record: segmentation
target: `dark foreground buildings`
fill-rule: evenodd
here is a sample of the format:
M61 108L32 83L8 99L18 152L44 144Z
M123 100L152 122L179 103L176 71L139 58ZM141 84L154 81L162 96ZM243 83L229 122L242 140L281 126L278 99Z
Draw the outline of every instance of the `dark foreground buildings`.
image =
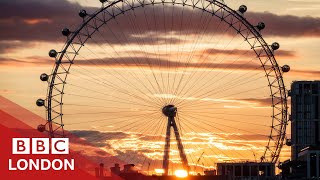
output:
M301 150L309 146L320 146L320 81L294 81L291 86L291 90L289 94L291 97L291 116L292 120L291 125L291 141L292 145L291 148L292 152L291 157L292 160L296 160Z
M309 178L320 179L320 157L319 159L320 151L320 81L294 81L291 86L291 90L288 95L291 96L291 139L287 145L291 145L291 159L281 163L280 167L282 170L282 175L284 179L311 179Z
M134 164L127 164L123 166L123 169L121 169L119 164L115 164L114 167L110 167L111 174L107 175L104 173L105 169L103 164L101 163L99 167L96 168L96 176L98 179L109 180L176 180L180 179L189 180L271 180L276 179L275 174L275 167L274 163L269 163L247 162L240 162L236 163L217 163L217 175L215 170L208 170L204 171L204 175L190 175L184 178L173 176L154 175L150 176L141 173L134 168Z
M233 179L261 179L259 180L267 179L271 179L275 177L275 164L273 163L269 163L263 162L259 163L255 162L245 162L237 163L231 162L233 163L217 163L218 175L227 175Z

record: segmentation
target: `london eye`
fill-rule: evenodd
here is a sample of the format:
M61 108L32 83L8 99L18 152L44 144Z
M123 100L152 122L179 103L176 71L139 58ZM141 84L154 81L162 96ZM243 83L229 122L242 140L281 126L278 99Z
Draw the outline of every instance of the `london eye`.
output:
M142 171L146 172L150 169L163 169L165 174L170 174L175 169L182 169L195 173L203 169L211 169L216 162L229 161L242 161L277 162L284 142L287 122L287 98L283 75L291 69L288 65L279 65L275 58L280 47L278 42L267 43L262 36L266 25L262 22L250 22L246 16L247 8L244 4L234 10L221 0L126 0L112 1L100 0L102 6L95 11L79 10L79 25L76 29L62 28L62 34L67 40L61 50L50 50L48 55L54 59L53 72L41 74L40 79L49 84L46 97L37 100L36 105L45 107L47 122L37 127L40 132L47 131L50 137L65 137L67 131L84 138L90 142L94 143L109 154L123 161L134 164Z

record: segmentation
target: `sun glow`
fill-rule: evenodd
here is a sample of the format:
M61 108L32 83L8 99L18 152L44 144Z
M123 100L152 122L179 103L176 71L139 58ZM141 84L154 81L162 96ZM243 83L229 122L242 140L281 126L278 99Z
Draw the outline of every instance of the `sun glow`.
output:
M164 174L164 169L155 169L155 173L160 174Z
M185 170L176 170L175 172L175 176L180 178L184 178L188 176L188 172Z

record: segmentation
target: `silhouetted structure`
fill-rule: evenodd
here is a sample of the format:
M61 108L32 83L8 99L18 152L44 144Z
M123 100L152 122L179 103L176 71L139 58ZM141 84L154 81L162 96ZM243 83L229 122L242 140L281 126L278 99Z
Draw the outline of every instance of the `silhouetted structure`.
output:
M320 81L294 81L291 85L291 89L288 94L291 96L291 118L290 116L291 124L291 139L287 140L287 145L291 146L291 159L283 162L279 164L279 168L282 170L281 175L284 179L292 179L315 178L319 178L319 170L320 134Z
M171 127L173 128L175 137L176 139L180 157L183 167L183 168L189 172L189 167L188 162L181 139L178 127L177 126L175 119L177 112L177 107L176 107L173 105L168 105L164 107L163 106L162 113L169 118L168 119L168 120L166 132L165 145L164 150L163 163L164 175L168 175L169 167L169 161L170 147Z
M218 176L219 175L227 175L232 177L232 179L257 179L255 178L264 179L271 179L275 177L275 165L274 163L260 162L242 162L236 163L230 162L232 163L217 163Z
M121 171L120 172L120 167L118 163L116 163L115 166L110 168L112 174L116 175L120 175Z
M320 146L320 93L320 81L294 81L291 86L291 91L288 93L291 97L291 117L292 121L291 126L291 160L296 160L300 151L305 148L309 146Z
M100 177L99 173L99 169L101 168L97 167L95 169L95 175L96 177Z
M100 163L99 167L100 165L99 173L99 177L104 177L104 165L105 164L101 163Z
M217 175L217 171L215 170L205 170L204 173L206 176L213 176Z
M124 165L123 173L134 173L138 171L134 170L134 166L136 165L133 164L128 164Z
M95 168L96 172L96 177L100 179L107 180L159 180L177 180L181 179L196 180L231 180L231 176L223 175L216 175L216 170L209 170L205 171L205 176L198 175L196 176L189 176L186 178L179 178L175 176L167 176L163 175L159 176L155 175L149 176L146 175L141 173L134 168L135 164L127 164L123 166L123 170L120 169L120 165L119 164L115 164L115 166L110 168L111 172L111 176L100 176L100 170L102 166L101 167L101 162L100 166Z
M304 162L305 165L301 167L296 168L299 169L304 169L304 173L305 175L304 177L308 178L319 179L320 177L320 171L319 173L320 167L320 157L319 159L320 153L320 148L319 146L317 147L308 147L302 150L301 151L298 155L298 160Z
M279 170L280 168L282 172L280 174L281 178L284 179L301 179L305 177L306 175L306 163L305 161L293 160L295 161L287 160L279 164Z

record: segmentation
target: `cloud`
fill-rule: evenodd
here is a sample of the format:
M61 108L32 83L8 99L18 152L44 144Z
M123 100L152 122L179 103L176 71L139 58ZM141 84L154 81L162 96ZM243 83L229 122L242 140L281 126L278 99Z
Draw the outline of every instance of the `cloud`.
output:
M213 56L224 55L221 57L226 57L230 56L234 58L234 57L249 58L255 57L257 55L250 49L225 49L211 48L201 49L199 48L193 52L195 57L203 58L207 55L211 56L212 54ZM155 53L151 51L149 52L138 50L132 50L130 51L126 51L123 53L128 54L142 55L146 56L151 57L167 56L169 54L166 52L161 52ZM296 57L296 55L295 51L285 50L277 50L276 55L276 57ZM183 55L190 56L190 53L188 52L185 53L176 51L170 51L170 55L173 54L179 54Z
M264 141L268 140L267 137L268 139L267 135L251 134L232 134L227 136L226 135L226 139L233 140L242 141L246 140L244 141L255 141L257 140Z
M0 22L1 28L0 39L5 40L38 41L56 41L61 35L60 30L65 26L78 23L81 19L77 15L77 9L81 9L78 4L74 4L64 0L48 0L42 1L38 0L20 1L16 1L4 0L0 2L0 11L1 9Z
M210 60L209 58L205 61L199 60L199 62L194 62L172 61L164 58L150 57L145 57L141 55L137 57L121 57L111 58L95 59L79 60L75 60L74 63L75 64L83 66L87 66L109 68L120 68L125 67L130 68L136 68L138 67L150 69L153 68L170 69L179 68L183 69L188 68L220 70L237 70L241 71L252 70L261 70L261 64L257 61L243 61L239 60L232 62L229 61L223 62L220 60ZM40 65L50 65L54 64L53 59L36 56L32 56L25 59L16 59L12 58L0 57L0 65L15 65L20 64L31 65L35 64Z
M315 77L319 77L320 75L320 71L315 70L299 69L295 69L291 70L288 74L288 76L297 76L301 78L310 78L314 79Z
M0 67L1 65L8 66L13 66L17 67L17 65L31 66L35 64L38 65L50 65L54 64L54 62L51 58L51 61L48 57L44 57L36 56L26 57L26 59L19 59L15 58L3 57L0 56Z
M12 58L6 58L2 57L1 59L0 57L0 65L2 64L9 65L7 64L20 63L28 63L26 61L14 59Z
M90 130L73 130L69 132L80 138L85 138L86 140L87 141L94 145L98 147L110 147L108 143L106 141L108 140L121 139L129 137L129 135L125 133L121 132L106 132Z
M235 56L248 57L252 57L252 50L248 49L249 50L237 49L229 49L231 50L224 49L220 49L210 48L203 51L203 52L207 54L220 54L230 56ZM276 54L277 58L278 56L287 57L295 57L296 55L294 51L282 50L277 50Z
M270 107L272 104L272 99L270 98L256 99L258 98L249 98L245 99L239 99L237 100L244 101L250 103L256 104L260 106L265 106Z
M0 39L10 41L18 40L21 41L44 41L49 42L66 41L66 38L62 37L61 30L67 26L72 32L82 21L78 15L78 11L84 8L79 5L80 4L70 2L65 0L48 0L44 1L36 0L27 1L27 2L5 0L0 2L0 8L1 12L0 19L0 23L1 27L0 32ZM117 44L122 43L135 44L143 42L144 44L157 43L162 43L167 42L166 38L160 36L156 38L150 38L150 36L157 36L151 32L145 32L148 31L147 27L142 26L140 32L142 33L137 33L137 30L132 30L132 24L128 24L125 16L119 16L119 22L123 21L122 26L116 25L118 23L113 20L113 24L107 26L112 29L102 28L99 30L104 32L103 37L99 35L95 40L99 43L104 43ZM89 13L95 12L98 8L86 7L85 10ZM172 45L181 41L175 38L170 38ZM134 36L134 34L145 34L145 37L138 36ZM126 35L125 39L117 38L122 35ZM142 18L142 11L140 10L140 16L136 19Z
M121 163L123 162L135 164L137 168L143 168L145 171L150 161L152 169L162 165L162 161L164 141L165 137L160 135L140 134L130 134L137 136L133 137L128 137L129 134L122 132L109 132L85 130L75 130L71 132L77 136L85 138L87 141L100 147L100 144L105 143L110 145L106 148L104 147L100 150L94 149L90 153L90 148L86 147L82 154L89 156L88 158L96 161L105 163L105 165L110 166L117 162ZM218 149L222 150L229 155L233 153L237 150L245 151L255 149L258 153L260 150L258 145L257 147L257 142L264 142L267 140L267 136L252 134L226 133L200 133L190 132L185 134L182 138L187 156L199 156L205 150L207 155L212 155L212 152ZM171 151L171 163L180 163L180 160L176 144L172 144ZM113 151L112 156L107 156L109 151ZM198 147L203 147L200 153ZM222 158L216 157L214 158L218 160ZM227 159L231 159L230 155Z
M208 69L206 68L215 69L226 69L224 70L232 69L249 70L253 70L260 66L259 62L255 63L254 62L250 63L244 62L230 63L208 62L197 63L195 62L186 62L172 61L164 59L150 58L142 57L134 58L134 59L130 57L120 57L115 59L111 58L97 59L92 59L87 61L83 60L75 61L75 64L81 65L96 66L119 67L123 66L130 67L149 67L166 68L170 67L171 68L199 68Z
M226 70L231 69L250 70L254 70L261 65L257 63L249 63L240 61L233 63L228 63L210 62L208 59L207 62L192 62L172 61L165 59L158 58L154 57L147 57L141 56L139 57L124 57L110 58L96 59L78 60L74 61L74 64L85 66L96 66L98 67L105 66L105 68L110 67L130 67L134 68L139 67L151 68L149 67L166 68L187 68L220 69L224 69ZM24 64L52 65L54 63L52 59L39 57L37 55L32 57L28 57L27 60L18 59L10 58L6 58L4 57L0 58L0 65L15 64L15 63Z
M30 43L18 41L0 41L0 54L3 54L13 52L18 49L20 48L24 48L25 46L29 46L30 44Z
M163 140L164 136L158 135L143 135L140 137L138 138L144 141L159 141Z
M80 60L75 61L75 64L86 66L99 66L104 68L113 67L113 68L125 66L131 68L141 67L150 68L150 67L157 68L167 68L167 64L171 69L178 68L197 68L208 69L223 70L252 71L257 71L261 70L259 62L254 62L250 63L238 60L234 63L223 63L207 60L206 62L192 63L188 63L180 61L169 61L165 59L140 56L134 58L130 57L106 58L102 59ZM0 66L15 66L20 65L31 66L35 64L38 65L50 65L54 64L54 60L47 57L32 56L25 59L18 59L6 57L0 57ZM290 72L284 74L285 77L298 77L301 79L314 79L315 76L320 76L320 71L316 70L308 69L297 69L292 66ZM259 103L264 104L262 101L266 101L268 100L263 100Z
M101 156L104 156L109 155L106 151L100 150L96 150L95 153Z
M245 16L248 17L254 17L257 19L253 20L252 19L253 23L258 23L258 16L260 21L262 20L266 25L266 27L262 34L265 35L279 36L286 37L307 37L305 36L314 37L319 37L320 35L320 18L307 16L305 17L301 17L289 15L276 15L268 12L260 13L250 13L250 12Z
M74 29L77 25L81 23L81 18L77 15L79 10L83 8L79 4L70 2L65 0L49 0L43 1L39 0L17 1L4 0L0 2L0 8L1 12L0 19L1 30L0 35L0 39L5 40L40 41L56 42L58 39L63 40L60 30L65 27L70 27ZM134 11L129 11L127 15L117 17L117 21L113 21L109 26L119 38L122 33L128 36L127 41L120 39L121 42L136 43L146 41L156 41L157 37L161 37L165 33L172 30L176 32L182 32L188 34L196 34L203 31L204 26L202 24L208 25L208 30L204 33L225 33L225 28L218 31L214 30L219 20L208 21L202 14L200 9L196 15L192 15L194 10L185 8L183 21L180 24L181 19L182 6L174 6L174 12L172 15L172 7L167 7L164 9L160 6L151 6L148 8L139 8ZM257 23L257 17L265 22L267 26L263 33L265 35L273 35L287 37L320 36L320 18L289 16L282 16L269 13L259 13L249 12L245 15L248 19L253 18L253 24ZM105 36L112 43L120 43L115 38L111 32ZM148 35L145 39L141 39L133 34L143 34ZM89 13L95 12L96 8L85 7ZM171 43L179 43L177 39L170 39ZM172 23L171 16L176 17ZM149 16L145 16L145 13L152 14ZM194 23L190 23L191 19Z

